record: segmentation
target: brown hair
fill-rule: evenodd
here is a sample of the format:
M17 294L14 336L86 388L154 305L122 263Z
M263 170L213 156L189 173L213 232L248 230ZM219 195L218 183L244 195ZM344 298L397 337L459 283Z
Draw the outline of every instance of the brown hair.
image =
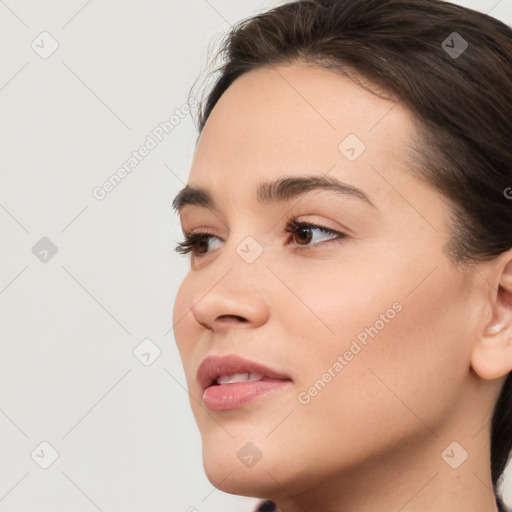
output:
M446 250L455 265L491 259L512 247L512 71L512 29L496 19L473 10L439 0L305 0L290 2L237 23L228 34L217 55L225 62L210 74L219 73L205 98L200 105L198 129L200 135L212 110L221 96L237 77L252 69L302 61L328 68L350 77L375 94L390 93L410 109L419 123L419 137L415 152L420 175L450 199L453 231ZM491 473L495 490L502 476L512 449L512 373L508 374L493 413L491 439ZM373 90L368 87L367 80L374 86Z

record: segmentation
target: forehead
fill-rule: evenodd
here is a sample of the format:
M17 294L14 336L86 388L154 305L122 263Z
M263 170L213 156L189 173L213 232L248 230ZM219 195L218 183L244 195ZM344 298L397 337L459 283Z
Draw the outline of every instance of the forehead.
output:
M267 163L271 159L287 159L290 163L305 157L309 159L316 151L319 158L325 151L325 159L333 163L341 157L339 145L350 135L355 135L352 139L361 141L367 154L399 153L403 156L404 148L408 143L408 137L414 130L414 121L410 112L397 101L381 98L364 89L347 77L314 65L294 64L253 70L242 75L228 88L218 101L206 123L196 149L196 158L219 159L228 162L235 158L242 164L250 161L254 168L255 160ZM345 159L344 167L356 167L356 163Z
M312 65L295 64L253 70L240 76L224 93L210 114L197 145L189 177L189 185L208 189L219 195L229 187L230 197L255 196L259 184L295 174L329 175L351 185L366 189L370 195L381 192L388 196L393 190L385 183L386 175L396 174L393 180L397 183L404 179L411 164L409 150L416 130L414 117L400 102L382 98L368 91L350 79L332 71Z

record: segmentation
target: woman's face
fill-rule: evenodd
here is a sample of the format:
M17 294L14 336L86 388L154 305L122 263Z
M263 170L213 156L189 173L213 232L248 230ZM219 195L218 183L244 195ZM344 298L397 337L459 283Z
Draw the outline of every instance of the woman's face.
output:
M222 96L207 122L195 152L188 185L208 192L214 205L186 204L181 211L182 228L211 234L191 259L191 266L179 289L174 306L174 332L186 374L192 409L202 436L205 472L214 485L227 492L272 498L336 484L342 478L354 482L379 461L386 466L391 481L395 472L428 468L443 475L453 471L440 455L453 440L467 447L482 421L478 414L467 414L474 401L475 379L469 364L474 333L482 318L477 299L486 283L475 273L455 271L444 251L450 223L447 202L432 188L412 176L408 152L415 130L413 118L401 104L378 98L344 77L319 67L297 65L251 71L237 79ZM206 357L235 355L268 367L287 379L245 402L235 395L265 389L265 384L221 384L203 400L203 387L197 380L198 368ZM259 186L298 177L336 180L349 187L338 190L317 188L300 182L287 188ZM285 230L290 219L322 226L290 233ZM230 373L246 373L240 366Z

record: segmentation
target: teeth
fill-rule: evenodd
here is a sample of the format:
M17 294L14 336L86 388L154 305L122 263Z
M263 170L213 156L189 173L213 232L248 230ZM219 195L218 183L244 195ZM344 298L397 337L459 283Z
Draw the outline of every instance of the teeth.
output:
M250 381L250 382L262 380L264 375L257 373L239 373L237 374L229 375L225 375L219 376L216 380L216 384L228 384L233 383Z

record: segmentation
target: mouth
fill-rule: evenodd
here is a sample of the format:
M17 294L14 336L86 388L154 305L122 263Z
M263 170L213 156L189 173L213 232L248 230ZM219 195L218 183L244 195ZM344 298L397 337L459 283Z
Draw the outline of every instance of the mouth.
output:
M278 391L289 385L292 381L290 377L284 374L258 363L233 355L227 356L210 356L203 360L198 369L197 376L197 381L203 394L203 402L210 410L225 410L241 407L258 396L265 395Z

